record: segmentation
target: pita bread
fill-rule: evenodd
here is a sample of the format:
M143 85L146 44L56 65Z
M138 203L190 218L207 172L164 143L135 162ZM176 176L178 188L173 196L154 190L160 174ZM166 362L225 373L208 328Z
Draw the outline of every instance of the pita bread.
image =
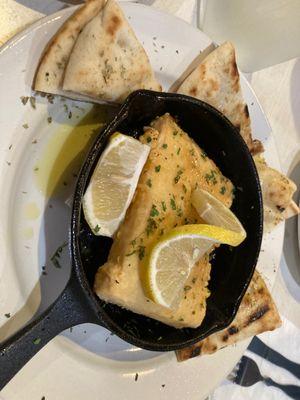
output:
M176 92L197 98L210 104L224 114L239 130L248 147L252 154L256 154L263 151L263 147L260 141L252 139L250 121L248 107L244 101L240 85L239 73L237 68L234 47L230 42L226 42L209 54L185 80Z
M64 90L70 91L111 102L121 102L133 91L139 89L144 89L161 90L161 87L155 79L149 60L142 46L139 42L120 8L114 0L108 0L105 6L96 17L89 22L80 34L72 51L65 73L63 85Z
M183 361L196 356L207 354L211 354L222 348L266 331L273 330L281 326L281 321L277 309L267 288L262 278L258 272L255 272L237 313L232 323L225 329L213 334L192 346L176 351L178 361Z
M264 229L267 233L282 221L296 215L300 212L299 208L292 199L292 197L297 188L294 182L276 170L268 166L265 160L262 156L256 155L254 159L259 176L262 190L264 210Z
M64 23L48 44L42 56L36 73L33 85L34 90L48 93L57 94L59 93L62 86L65 67L69 59L72 49L79 34L83 28L101 9L107 0L89 0L68 19Z

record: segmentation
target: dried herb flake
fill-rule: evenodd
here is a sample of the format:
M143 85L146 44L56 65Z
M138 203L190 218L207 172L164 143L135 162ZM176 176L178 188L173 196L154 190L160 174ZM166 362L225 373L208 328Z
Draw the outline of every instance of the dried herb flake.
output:
M159 212L154 204L153 204L150 212L150 216L153 217L158 216L159 214Z

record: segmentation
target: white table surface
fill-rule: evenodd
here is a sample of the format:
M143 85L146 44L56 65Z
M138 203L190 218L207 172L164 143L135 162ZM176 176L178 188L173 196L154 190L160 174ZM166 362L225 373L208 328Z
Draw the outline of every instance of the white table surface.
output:
M298 185L300 181L300 57L254 73L248 77L253 87L270 123L276 143L283 172L292 177ZM281 314L300 328L300 269L297 233L297 220L295 218L286 224L286 235L280 268L273 292L274 298ZM0 45L16 33L32 22L40 18L45 14L50 14L62 8L67 6L63 1L55 0L0 0ZM140 2L168 11L182 18L197 27L197 0L141 0ZM299 200L299 192L294 199Z

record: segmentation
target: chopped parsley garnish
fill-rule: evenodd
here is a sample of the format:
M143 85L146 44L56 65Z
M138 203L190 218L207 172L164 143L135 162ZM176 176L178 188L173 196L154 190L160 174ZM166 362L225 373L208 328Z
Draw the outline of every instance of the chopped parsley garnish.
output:
M177 174L174 179L175 184L177 184L180 179L182 174L183 174L183 170L179 170L178 169Z
M226 191L226 187L224 186L222 186L220 190L220 192L223 196L224 195Z
M140 260L142 260L144 258L145 254L145 246L139 246L138 251L138 255Z
M190 290L193 288L189 285L185 285L187 286L184 286L184 290L185 292Z
M177 215L178 217L182 217L183 215L182 209L180 208L178 208L177 211Z
M148 237L151 233L153 233L156 228L157 230L157 225L156 221L152 218L148 218L146 229L146 233Z
M28 129L29 127L30 126L26 123L21 126L25 129Z
M182 187L183 185L183 189L184 193L187 193L187 189L185 185L183 183Z
M150 216L153 217L158 216L159 214L159 212L154 204L153 204L150 212Z
M175 210L176 210L176 204L174 196L172 196L174 197L170 199L170 204L172 209Z
M97 234L100 230L100 228L98 224L97 224L94 229L94 230Z
M207 155L202 149L201 156L204 160L206 160L207 156Z
M47 120L49 124L52 123L52 118L50 115L47 119Z
M192 280L193 285L196 281L198 279L194 277Z
M178 148L177 153L178 156L181 150L181 148Z
M165 150L168 146L166 143L162 145L162 146Z
M147 143L149 143L153 140L152 139L149 135L146 140L147 140Z
M189 151L192 156L195 156L195 152L193 148L191 148L190 151Z
M136 373L135 376L135 381L139 380L138 379L138 373Z
M134 250L131 252L126 254L125 256L128 257L136 253L137 251L138 250Z
M150 188L152 187L152 183L151 179L149 179L146 181L146 185Z
M217 181L216 176L217 172L215 170L211 170L210 174L205 174L205 179L207 183L217 184Z
M173 130L173 136L177 136L178 132L176 129L174 132Z
M157 165L156 167L155 165L155 172L159 173L158 172L160 171L161 167L161 165Z
M37 338L33 340L33 344L36 345L40 344L41 340L41 338Z
M134 250L130 253L126 254L126 257L130 256L136 253L138 253L138 256L141 261L144 258L145 254L145 246L141 246L141 245L137 247L139 248Z
M7 318L10 318L11 316L11 314L10 313L6 313L3 315Z
M163 201L161 202L163 211L167 211L165 210L167 209L165 201Z

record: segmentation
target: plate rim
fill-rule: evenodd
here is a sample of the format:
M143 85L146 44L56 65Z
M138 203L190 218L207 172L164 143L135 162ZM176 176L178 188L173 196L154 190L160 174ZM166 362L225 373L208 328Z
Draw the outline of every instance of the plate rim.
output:
M79 6L72 6L58 11L53 14L44 17L36 21L18 33L8 41L4 45L0 47L0 57L7 51L13 47L22 40L25 39L28 34L46 24L50 24L54 21L63 17L65 13L71 13L71 11L76 9ZM124 6L137 7L141 7L147 9L151 8L154 11L160 14L176 20L182 24L186 25L189 30L198 30L190 24L178 17L160 10L141 4L134 3L128 2L124 2ZM242 73L241 77L251 91L254 96L266 123L270 127L269 123L260 103L255 94L250 84L246 79ZM86 357L88 354L94 354L84 349L85 355ZM245 348L246 344L242 342L241 347ZM276 157L278 161L278 154L276 149ZM283 244L283 240L281 240L281 248ZM282 231L284 228L282 224ZM197 360L200 361L200 359Z

